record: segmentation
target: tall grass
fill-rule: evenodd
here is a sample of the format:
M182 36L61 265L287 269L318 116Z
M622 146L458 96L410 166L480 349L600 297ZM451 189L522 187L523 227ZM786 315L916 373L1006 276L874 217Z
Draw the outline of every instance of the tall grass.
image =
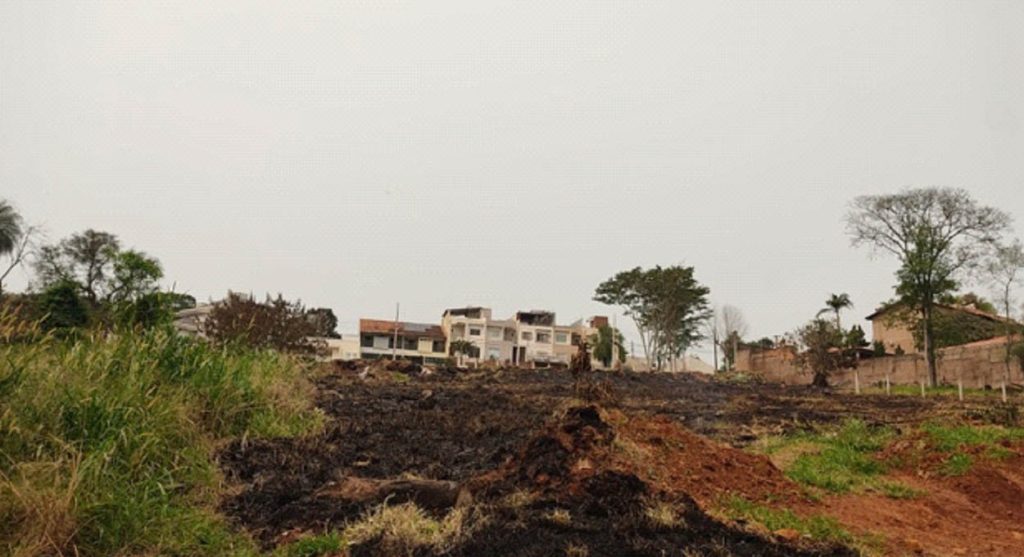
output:
M227 438L293 435L315 429L321 418L313 407L302 363L274 352L222 349L163 330L85 335L70 340L35 334L31 341L0 344L0 555L245 555L255 553L251 540L230 530L214 510L222 485L214 458L215 448Z

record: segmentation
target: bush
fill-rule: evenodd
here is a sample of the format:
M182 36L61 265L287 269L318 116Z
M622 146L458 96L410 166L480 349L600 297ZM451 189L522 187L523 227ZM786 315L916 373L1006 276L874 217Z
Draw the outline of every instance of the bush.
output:
M205 334L214 341L223 344L237 344L254 348L271 348L288 352L312 354L323 350L324 346L311 339L322 333L324 317L318 312L310 316L300 302L288 302L279 294L277 298L267 297L264 303L257 302L252 296L230 293L226 299L215 304L203 326Z
M60 281L46 288L41 294L38 301L38 311L43 315L42 326L48 330L65 330L84 326L88 323L89 317L88 307L79 295L79 287L71 281Z
M219 481L213 447L227 437L289 435L312 429L320 417L310 405L303 367L290 357L267 351L226 351L163 329L142 332L121 331L108 336L82 334L76 342L46 337L36 343L0 346L0 477L0 552L7 554L41 554L102 555L124 554L197 555L250 554L255 550L250 539L230 531L214 511Z

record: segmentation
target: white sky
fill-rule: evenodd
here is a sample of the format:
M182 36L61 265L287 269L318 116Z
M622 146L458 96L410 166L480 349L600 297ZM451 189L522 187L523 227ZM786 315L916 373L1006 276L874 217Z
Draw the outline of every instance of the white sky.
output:
M891 192L905 186L945 185L967 188L980 201L1024 217L1024 2L506 2L55 2L0 0L0 197L11 200L30 222L44 224L52 241L88 227L117 233L125 243L159 257L171 283L203 300L232 289L299 297L309 305L333 307L348 332L360 316L390 318L399 299L405 320L437 321L444 307L472 304L490 305L502 317L520 308L549 308L564 322L610 310L590 300L595 285L617 271L637 265L693 264L717 303L741 307L755 337L788 332L814 315L829 292L849 292L857 306L848 324L891 296L893 262L850 247L841 222L848 201L857 194ZM9 286L24 287L24 273Z

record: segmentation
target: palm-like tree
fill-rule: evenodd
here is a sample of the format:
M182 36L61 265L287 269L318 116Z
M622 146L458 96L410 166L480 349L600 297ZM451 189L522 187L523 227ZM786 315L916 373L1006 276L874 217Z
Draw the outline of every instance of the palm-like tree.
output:
M0 200L0 256L7 255L13 251L17 245L22 233L21 222L21 217L11 205L6 200Z
M818 317L824 313L833 312L835 315L836 325L838 329L842 330L840 319L840 310L854 307L848 294L844 293L840 294L831 294L826 300L826 307L818 312Z

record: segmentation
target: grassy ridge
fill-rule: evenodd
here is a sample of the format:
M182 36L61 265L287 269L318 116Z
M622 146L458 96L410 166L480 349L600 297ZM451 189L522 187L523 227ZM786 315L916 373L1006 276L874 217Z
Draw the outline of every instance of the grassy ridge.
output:
M16 555L58 554L103 555L132 554L187 555L246 555L255 553L250 539L229 530L213 510L222 484L213 456L218 442L231 437L292 435L316 429L321 417L311 406L304 366L295 359L272 352L221 349L162 330L63 340L44 336L31 342L0 345L0 553Z

